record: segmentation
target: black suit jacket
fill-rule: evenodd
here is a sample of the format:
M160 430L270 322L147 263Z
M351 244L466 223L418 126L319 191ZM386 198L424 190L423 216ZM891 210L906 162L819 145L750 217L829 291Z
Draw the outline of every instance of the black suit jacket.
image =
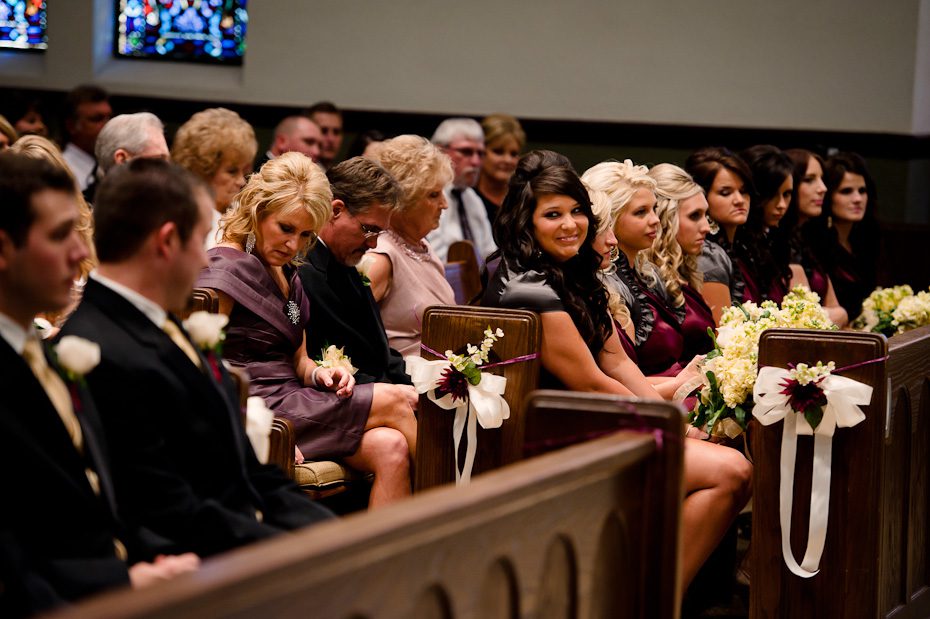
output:
M308 355L315 359L328 344L343 348L358 370L355 376L357 383L387 382L397 384L411 384L410 376L406 374L404 361L399 352L390 348L378 308L369 287L365 286L357 270L337 262L328 248L322 243L317 243L308 255L308 261L299 270L299 277L311 302L310 317L306 330Z
M72 385L76 414L80 422L83 438L83 455L76 450L52 403L26 362L0 337L0 454L0 468L4 500L0 515L0 615L5 617L29 614L115 586L129 583L127 563L116 557L114 539L118 538L126 545L134 559L150 559L151 552L139 537L123 528L118 518L106 447L92 398L81 385ZM101 495L95 494L84 473L90 467L99 475Z
M330 517L329 512L310 501L277 467L259 464L245 434L237 394L228 373L217 363L221 376L217 382L206 359L202 357L203 370L197 367L171 339L126 299L92 279L85 288L83 300L62 331L97 342L101 348L101 364L86 377L98 407L112 455L115 491L123 517L177 542L181 548L206 556ZM256 509L264 516L260 523L256 518Z

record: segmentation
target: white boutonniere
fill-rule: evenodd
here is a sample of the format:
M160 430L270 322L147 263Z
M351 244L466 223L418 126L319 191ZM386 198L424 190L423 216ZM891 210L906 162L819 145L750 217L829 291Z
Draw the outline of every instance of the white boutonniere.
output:
M344 354L344 347L338 348L334 345L331 345L321 351L321 359L315 361L319 367L328 368L342 368L354 375L358 371L352 364L350 358Z
M84 383L84 377L100 363L101 354L99 345L83 338L75 336L63 336L54 349L58 364L62 369L69 380L78 383Z
M356 268L361 277L363 285L370 286L371 282L369 276L369 271L375 260L372 254L366 252L356 266Z
M184 326L190 335L193 341L201 350L208 352L221 353L222 344L225 339L224 327L228 324L229 319L227 315L212 313L204 311L196 311L191 314L188 319L183 322Z

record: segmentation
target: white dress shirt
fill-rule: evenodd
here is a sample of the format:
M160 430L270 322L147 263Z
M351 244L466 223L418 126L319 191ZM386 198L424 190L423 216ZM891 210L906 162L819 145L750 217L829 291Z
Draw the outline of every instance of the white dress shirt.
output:
M483 265L487 257L497 249L493 239L491 228L483 202L474 189L469 187L462 191L461 196L469 226L473 236L472 241L475 247L478 257L479 266ZM442 214L439 227L428 234L426 238L441 261L447 263L447 255L450 244L463 239L463 235L456 201L452 194L453 187L449 185L443 190L449 206Z
M64 159L71 171L74 175L82 191L86 189L91 179L96 163L95 157L69 142L66 146L62 153Z

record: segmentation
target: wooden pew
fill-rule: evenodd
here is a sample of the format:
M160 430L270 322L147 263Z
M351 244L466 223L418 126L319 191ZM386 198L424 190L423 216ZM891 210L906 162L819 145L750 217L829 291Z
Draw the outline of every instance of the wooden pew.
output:
M807 580L792 575L783 564L778 510L781 424L764 427L754 421L749 425L754 466L754 502L751 553L750 613L752 617L878 617L913 618L930 616L930 432L930 327L886 339L881 335L863 333L779 330L765 331L760 342L759 365L786 367L788 362L834 361L840 367L889 355L889 360L852 369L842 375L874 386L871 405L863 408L867 420L852 428L838 429L834 436L828 531L819 574ZM812 467L812 439L799 436L792 521L792 545L796 558L800 559L807 536Z
M529 311L462 306L431 306L424 311L422 338L423 344L440 353L450 350L458 353L468 343L479 345L488 326L503 329L505 335L494 346L492 359L504 361L539 351L541 334L538 314ZM500 430L487 430L477 427L477 447L473 475L522 459L523 433L522 417L525 397L538 385L539 359L533 360L492 368L488 372L508 377L505 397L511 409L511 417ZM421 396L419 403L417 448L414 487L416 491L455 480L452 428L454 413L438 407L425 396ZM432 360L437 357L423 350L420 356Z
M476 255L474 244L470 241L463 240L452 243L448 250L445 268L445 275L447 280L453 288L456 303L460 305L471 304L475 301L482 291L482 286L478 261Z
M149 589L116 592L58 612L58 619L177 619L210 617L427 618L551 617L660 618L677 616L676 609L654 591L674 591L675 565L654 561L655 548L676 537L653 527L655 505L680 500L681 462L669 469L652 436L622 432L488 473L464 488L449 486L432 490L375 512L358 514L248 547L205 562L200 571Z

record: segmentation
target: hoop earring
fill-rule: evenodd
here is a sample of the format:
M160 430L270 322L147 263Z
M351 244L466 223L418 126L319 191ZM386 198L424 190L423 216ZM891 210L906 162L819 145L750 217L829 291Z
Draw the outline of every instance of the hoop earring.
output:
M709 228L709 234L715 235L719 232L720 228L718 223L707 214L707 220Z
M256 238L254 232L250 232L247 236L245 246L245 252L249 254L253 252L256 242Z
M620 251L618 246L614 246L610 251L610 255L609 256L612 263L616 261L619 257Z

